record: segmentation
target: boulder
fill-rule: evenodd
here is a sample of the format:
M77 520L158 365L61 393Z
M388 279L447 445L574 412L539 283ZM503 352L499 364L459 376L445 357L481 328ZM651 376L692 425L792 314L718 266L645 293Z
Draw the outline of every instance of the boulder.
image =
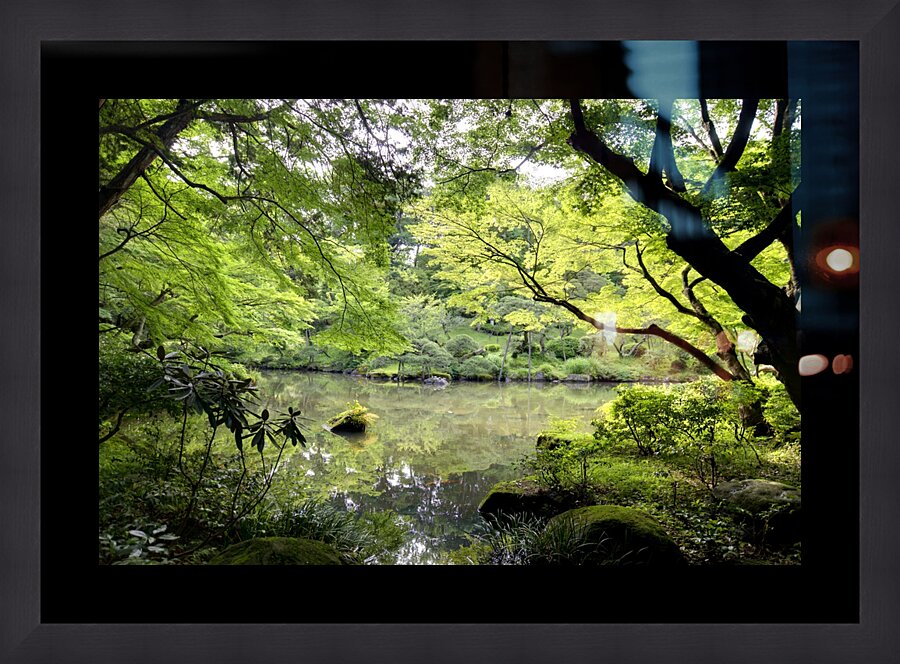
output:
M650 564L660 566L670 566L686 564L686 560L677 545L653 517L635 508L610 505L596 505L569 510L554 517L547 523L547 530L558 541L567 543L567 548L573 551L574 558L572 562L588 565L615 564Z
M435 376L431 376L423 380L424 384L442 388L448 386L449 382L446 378Z
M363 431L379 417L369 412L367 408L356 402L352 404L348 404L348 409L330 419L327 423L327 428L334 433L356 433L365 432Z
M763 541L769 544L782 545L792 544L801 540L802 532L801 505L801 491L795 487L775 481L759 479L747 479L718 484L713 491L714 495L724 502L742 518L750 531L751 538Z
M522 514L548 517L564 511L566 507L560 498L551 494L539 486L535 479L530 476L522 479L500 482L494 486L478 507L479 512L486 518L495 518L501 514L509 515Z
M570 382L591 382L592 379L590 375L584 374L568 374L564 380Z
M337 550L332 546L320 541L299 538L283 537L267 537L247 540L230 546L220 552L207 563L211 565L342 565L343 563Z
M550 451L561 447L569 445L578 438L584 438L586 434L580 434L569 432L562 433L560 432L543 432L538 435L536 446L537 449Z

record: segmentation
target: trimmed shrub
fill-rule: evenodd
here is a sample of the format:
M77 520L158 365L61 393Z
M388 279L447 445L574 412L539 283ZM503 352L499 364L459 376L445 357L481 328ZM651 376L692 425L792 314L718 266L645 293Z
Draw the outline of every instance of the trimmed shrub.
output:
M565 337L561 339L552 339L546 342L545 347L545 354L560 359L565 360L576 357L579 353L580 344L580 340L573 337Z
M460 367L459 372L461 376L471 379L477 379L490 380L497 376L499 368L495 364L485 357L476 356L465 360Z
M445 350L458 359L463 356L474 352L480 349L479 345L472 337L467 334L461 334L449 340L445 345Z

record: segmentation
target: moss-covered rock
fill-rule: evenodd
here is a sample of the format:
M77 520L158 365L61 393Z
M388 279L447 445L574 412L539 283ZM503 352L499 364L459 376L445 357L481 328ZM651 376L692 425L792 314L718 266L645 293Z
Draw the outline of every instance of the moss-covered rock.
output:
M561 447L567 446L580 439L591 438L591 436L572 432L545 432L539 434L536 444L537 450L545 450L549 451Z
M753 538L761 540L768 544L785 545L800 541L802 537L801 492L795 487L775 481L759 479L747 479L718 484L714 490L714 495L723 501L743 519Z
M525 514L541 516L551 516L564 511L567 507L559 497L551 494L540 487L534 477L527 477L521 479L497 483L480 504L478 510L485 518L494 518L502 514L510 515L517 514Z
M681 565L686 562L679 548L653 517L635 508L609 505L596 505L571 510L555 516L548 522L547 531L559 531L560 537L574 538L579 541L579 563L588 565L617 564Z
M348 409L331 418L327 423L328 429L334 433L356 433L363 432L379 417L357 402L348 405Z
M337 550L330 545L323 542L307 539L284 537L266 537L247 540L227 547L209 561L209 565L344 565Z

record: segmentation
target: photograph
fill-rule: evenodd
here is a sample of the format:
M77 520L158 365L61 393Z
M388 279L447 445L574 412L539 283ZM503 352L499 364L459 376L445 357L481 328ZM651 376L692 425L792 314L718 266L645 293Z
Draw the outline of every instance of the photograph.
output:
M775 663L818 653L826 663L861 650L874 664L891 648L881 619L897 613L886 593L897 584L883 557L893 509L885 473L896 456L886 444L895 361L883 343L894 326L884 153L897 137L888 117L890 56L874 47L888 18L862 41L862 18L842 30L742 28L735 40L704 28L628 39L614 15L604 30L522 31L511 41L477 28L443 40L425 29L320 39L243 28L241 40L215 26L200 40L182 30L138 32L41 30L39 81L21 71L23 124L12 124L10 208L22 222L7 234L8 300L11 358L7 415L12 427L5 465L4 626L0 633L0 661L76 661L126 657L230 661L340 660L593 661L595 654L618 661L766 657ZM97 246L84 228L90 188L99 192ZM98 397L96 461L92 450L94 394ZM14 63L38 60L16 46ZM85 300L97 285L98 317ZM37 396L34 418L21 406Z
M99 559L103 565L491 565L562 566L803 565L802 447L818 447L816 426L804 430L802 414L857 402L859 254L855 76L857 48L846 43L766 44L632 41L501 44L503 98L99 99L99 504ZM599 91L628 89L630 97L544 98L516 95L526 74L531 82L565 61L604 75ZM744 74L708 63L737 56L755 62ZM840 160L844 169L816 167L826 159Z

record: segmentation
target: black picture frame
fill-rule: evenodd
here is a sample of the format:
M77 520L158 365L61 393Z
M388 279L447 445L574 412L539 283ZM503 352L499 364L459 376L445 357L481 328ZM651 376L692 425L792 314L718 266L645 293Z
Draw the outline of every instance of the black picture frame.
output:
M900 31L900 11L894 2L781 3L763 16L758 5L730 0L681 8L655 1L640 5L573 6L570 13L532 1L499 5L456 3L418 7L414 14L400 1L372 6L347 2L260 5L225 3L212 16L193 8L158 4L31 2L14 1L0 10L4 146L3 224L4 397L1 401L6 429L0 460L2 527L0 531L0 657L2 661L47 662L176 660L195 661L354 661L362 658L389 661L635 661L746 661L889 662L900 649L895 624L900 622L900 595L895 565L899 498L892 477L900 465L890 434L898 427L897 389L891 380L900 364L889 348L897 314L898 263L890 254L900 243L891 197L892 158L900 148L893 111L897 106L900 53L894 38ZM47 40L368 39L409 39L427 39L836 39L860 42L861 171L860 175L862 291L861 295L860 540L860 622L829 624L678 624L677 617L662 624L449 624L387 624L376 615L348 615L354 624L47 624L41 618L41 457L52 431L37 428L42 387L38 341L48 331L40 311L39 141L45 134L39 125L40 45ZM69 598L73 603L92 601L86 596Z

